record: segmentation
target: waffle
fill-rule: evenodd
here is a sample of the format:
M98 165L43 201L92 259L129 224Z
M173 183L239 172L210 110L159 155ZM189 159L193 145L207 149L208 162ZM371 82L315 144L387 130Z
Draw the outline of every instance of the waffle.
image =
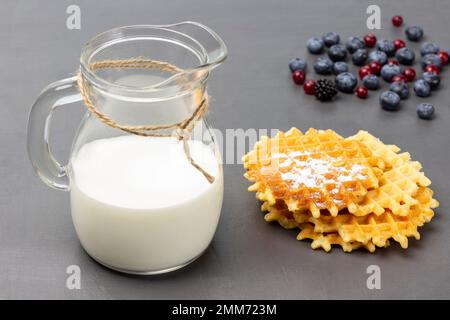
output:
M278 200L283 200L291 211L306 209L310 211L314 217L320 217L320 210L327 210L332 216L336 216L340 210L347 208L351 211L358 211L358 203L364 199L369 189L377 188L384 164L380 157L376 157L366 145L356 139L351 140L345 139L332 130L320 130L310 129L304 135L297 128L293 128L286 133L280 132L273 138L264 137L256 143L255 148L243 157L244 166L247 171L245 177L254 184L249 187L249 191L255 191L257 199L274 204ZM372 204L366 203L367 208Z
M374 246L383 247L387 247L391 238L400 243L401 247L406 249L408 246L408 237L413 237L420 240L420 235L417 229L431 220L434 214L432 209L438 206L438 202L432 198L432 189L421 187L416 196L417 204L411 207L411 210L408 216L397 216L388 211L379 216L373 213L369 215L358 217L348 212L340 213L336 218L329 215L322 214L319 218L315 218L308 212L290 212L282 202L278 202L275 206L270 206L266 201L262 207L262 211L269 211L265 216L265 220L269 222L276 221L285 228L292 229L297 227L301 229L298 239L313 239L312 248L321 247L327 251L331 249L331 244L338 244L342 246L345 251L349 252L350 248L355 249L363 246L371 252L375 250ZM344 248L343 242L352 245ZM323 246L318 246L317 243L330 244ZM360 243L360 247L355 245ZM319 237L320 234L325 237Z
M418 229L434 217L433 209L438 205L429 186L431 182L421 171L422 167L420 163L412 160L410 154L406 152L400 153L400 148L394 145L387 145L365 131L361 131L346 139L331 130L309 130L304 134L294 128L285 133L280 132L272 139L265 137L255 144L255 148L243 158L247 179L254 183L249 187L249 191L255 191L257 198L263 201L261 211L266 211L265 220L269 222L275 221L287 229L300 229L297 240L312 239L312 249L321 248L329 252L333 245L339 245L346 253L363 247L373 253L377 247L388 247L393 239L403 248L408 248L408 237L421 238Z
M312 224L305 222L300 224L294 219L293 214L289 210L271 209L271 206L265 201L262 208L263 211L270 210L265 216L265 220L268 222L277 221L284 229L292 229L299 228L301 230L297 237L298 240L308 239L313 240L310 246L314 249L321 248L328 252L330 251L333 245L340 245L345 252L350 252L364 247L371 252L375 252L375 245L369 240L365 245L356 241L350 242L345 242L337 232L331 232L327 234L324 234L314 231L314 227Z
M403 153L399 154L400 148L393 145L385 145L377 138L364 131L360 131L354 136L347 139L361 142L367 146L374 154L382 159L386 166L385 170L379 181L379 187L368 192L363 202L358 205L358 209L351 212L357 216L362 216L373 212L378 215L383 214L387 208L396 215L404 216L408 215L411 206L417 204L417 200L412 197L418 192L419 187L428 187L432 182L420 171L422 167L420 163L416 161L411 161L409 153Z
M244 157L244 166L247 170L246 177L255 183L249 187L249 191L255 191L258 199L273 204L279 199L283 199L291 211L309 209L314 217L319 217L321 208L329 211L332 216L336 216L338 211L347 208L353 214L357 216L363 216L373 213L381 216L388 208L394 215L407 216L411 206L417 203L413 197L417 192L419 188L429 186L431 182L421 171L422 165L416 161L411 161L409 153L397 153L401 150L396 146L383 144L380 140L364 131L360 131L354 136L344 139L331 130L323 131L309 130L304 136L296 129L292 129L285 134L278 134L273 140L266 138L257 143L254 150ZM357 179L340 187L338 193L332 194L335 184L326 185L325 192L315 189L303 186L299 188L282 179L293 171L303 168L283 165L291 158L282 162L273 160L274 155L285 154L286 150L304 149L302 144L299 148L299 136L308 140L307 149L314 149L314 145L319 147L319 151L327 150L319 155L325 159L329 155L330 145L338 142L338 150L353 149L346 144L351 141L361 143L366 149L360 149L365 156L361 158L360 153L345 152L346 156L343 161L350 163L362 163L366 166L375 165L369 169L365 185ZM316 139L321 139L322 143L315 143ZM384 169L380 175L380 168ZM278 153L274 152L278 148ZM354 160L351 155L355 156Z
M307 224L307 223L300 226L301 230L297 237L297 240L301 240L308 239L312 240L311 245L311 249L317 249L321 248L327 252L331 251L333 245L337 245L341 246L344 252L351 252L358 249L363 248L367 250L372 253L376 251L376 246L370 241L364 244L357 242L347 242L342 239L339 234L335 233L331 233L325 234L314 232L314 228L311 224ZM391 244L387 241L384 247L387 247Z

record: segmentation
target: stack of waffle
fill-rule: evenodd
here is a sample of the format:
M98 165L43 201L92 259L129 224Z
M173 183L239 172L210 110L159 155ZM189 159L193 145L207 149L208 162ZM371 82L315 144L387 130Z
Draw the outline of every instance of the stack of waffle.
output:
M344 138L331 130L309 130L304 134L295 127L285 133L280 132L273 138L263 137L243 159L247 179L253 183L248 190L256 192L256 197L263 202L262 210L266 212L265 220L269 222L275 221L287 229L300 228L297 240L312 239L312 249L321 248L327 251L331 250L332 245L339 245L346 253L362 247L373 253L377 247L388 247L391 239L398 242L402 248L408 248L408 237L420 238L418 228L431 220L434 214L432 209L438 206L438 202L432 198L433 192L428 186L432 183L421 171L421 163L411 160L409 152L399 153L400 149L393 145L385 145L380 140L362 130L352 137Z

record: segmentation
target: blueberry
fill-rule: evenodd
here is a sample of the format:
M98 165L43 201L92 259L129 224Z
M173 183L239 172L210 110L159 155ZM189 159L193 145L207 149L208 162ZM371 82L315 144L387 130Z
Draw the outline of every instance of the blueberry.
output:
M408 27L405 31L405 33L407 37L410 41L420 41L423 36L424 33L423 28L422 28L418 26L410 26L412 27Z
M339 62L334 63L333 69L333 73L336 75L341 74L339 73L347 72L349 69L347 63L342 61L337 61Z
M432 104L426 103L422 103L418 105L417 104L416 110L419 117L419 118L428 120L433 118L434 112L434 107Z
M365 43L364 43L363 39L362 39L358 37L349 37L346 43L346 47L350 54L353 54L356 50L361 49L365 47Z
M386 64L388 60L386 53L376 50L378 51L373 51L369 53L369 62L376 61L380 63L382 65Z
M439 86L440 82L440 76L434 73L428 72L424 72L422 75L422 79L426 81L429 85L431 89L432 90L436 89Z
M395 55L396 58L399 62L400 63L404 65L411 65L413 64L415 59L415 55L414 51L409 48L405 47L398 50Z
M368 89L373 90L377 90L379 87L379 78L375 75L369 74L364 77L362 81L363 81L363 85Z
M347 72L345 72L337 75L335 79L336 86L339 91L346 93L353 93L354 90L357 85L357 80L356 76L351 73Z
M368 58L368 53L366 49L359 49L355 51L352 56L352 60L355 65L360 66L364 65L366 61Z
M289 61L289 67L292 73L297 70L307 71L306 70L307 66L307 62L303 59L299 58L295 58Z
M328 32L324 34L322 38L325 45L325 46L330 47L333 45L338 44L340 41L340 36L335 32Z
M324 48L324 43L322 39L321 38L313 37L307 40L307 48L311 54L319 54L323 52Z
M383 66L381 70L381 76L385 81L390 82L394 76L398 75L401 73L401 69L400 66L393 64L387 64Z
M436 54L439 52L440 48L437 44L430 42L426 42L422 44L420 51L422 56L424 56L428 54Z
M394 92L390 91L386 91L381 94L379 99L381 107L385 110L391 111L395 111L399 110L400 106L400 100L401 100L398 94Z
M331 60L335 62L337 61L341 61L345 60L347 56L347 52L345 46L341 44L337 44L332 46L331 46L328 51L328 55Z
M394 55L396 50L394 43L392 41L385 39L381 39L377 41L377 49L380 51L385 52L388 57L390 57Z
M390 85L389 90L398 94L398 96L402 99L406 99L408 98L410 93L408 84L402 81L398 81L394 82Z
M333 70L333 63L331 60L327 58L319 57L316 61L313 67L317 74L326 75L331 74Z
M421 63L422 67L424 67L428 65L434 65L440 68L442 67L442 64L441 60L439 56L435 54L428 54L423 57L422 56Z
M414 86L414 90L417 96L422 97L428 97L431 93L431 88L429 84L423 79L419 79L415 81Z

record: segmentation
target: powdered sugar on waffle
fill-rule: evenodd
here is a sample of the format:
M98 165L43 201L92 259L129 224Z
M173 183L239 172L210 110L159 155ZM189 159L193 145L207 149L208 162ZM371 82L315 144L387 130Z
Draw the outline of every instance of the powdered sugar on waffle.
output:
M322 189L327 185L333 184L335 186L331 193L338 193L341 186L346 182L357 181L361 181L367 178L364 173L369 169L365 166L357 164L353 164L350 166L339 166L335 165L343 160L339 157L335 158L322 154L320 158L312 158L311 153L295 151L295 152L286 153L280 153L272 154L272 159L283 159L279 166L280 169L286 168L289 170L281 173L281 178L285 181L289 182L291 188L296 189L302 185L308 188L315 188Z

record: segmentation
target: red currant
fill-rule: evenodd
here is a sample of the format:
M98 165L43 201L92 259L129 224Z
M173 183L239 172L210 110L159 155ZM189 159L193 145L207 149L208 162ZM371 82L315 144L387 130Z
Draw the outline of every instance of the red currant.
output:
M302 85L304 83L305 79L305 72L302 70L297 70L292 73L292 78L294 82L298 85Z
M367 98L368 94L368 89L362 86L360 86L356 89L355 93L359 98L363 99Z
M362 79L367 75L372 73L371 70L369 66L364 66L360 68L358 73L360 78L361 79Z
M306 94L313 95L315 93L315 89L316 83L314 80L308 80L303 84L304 91Z
M399 65L399 62L396 60L392 59L388 61L388 64L395 65Z
M440 68L438 66L432 65L428 65L424 67L424 71L427 72L433 73L435 74L439 74L440 72Z
M405 41L404 41L401 39L397 39L393 41L395 42L394 43L396 50L400 49L405 47L406 45Z
M411 82L415 79L416 75L416 73L414 69L412 68L406 68L403 73L403 74L407 80L407 81Z
M401 26L403 23L403 18L401 16L397 15L393 17L392 20L393 25L397 27Z
M399 75L397 75L392 78L392 82L406 82L408 81L405 75L401 74Z
M447 65L449 62L449 53L445 51L440 51L438 54L440 58L443 65Z
M367 47L374 47L376 43L377 39L375 35L373 34L368 34L364 37L364 41Z
M382 65L377 61L373 61L369 63L368 66L372 74L379 75L381 71Z

